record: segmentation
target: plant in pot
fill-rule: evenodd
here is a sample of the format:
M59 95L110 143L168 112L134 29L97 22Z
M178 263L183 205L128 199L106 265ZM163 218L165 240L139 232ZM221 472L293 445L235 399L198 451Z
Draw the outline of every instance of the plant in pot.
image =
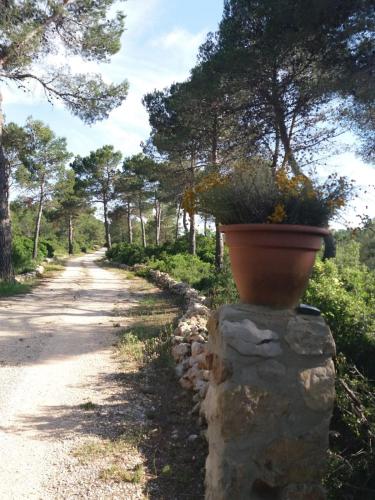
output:
M274 171L264 160L255 160L250 163L236 165L219 176L215 174L215 182L202 180L198 194L200 209L212 215L222 224L220 229L225 235L225 240L229 249L232 271L242 302L281 308L291 308L297 305L306 287L317 253L321 246L322 238L329 234L328 224L350 197L352 186L346 178L332 175L323 183L302 174L294 176L285 166Z

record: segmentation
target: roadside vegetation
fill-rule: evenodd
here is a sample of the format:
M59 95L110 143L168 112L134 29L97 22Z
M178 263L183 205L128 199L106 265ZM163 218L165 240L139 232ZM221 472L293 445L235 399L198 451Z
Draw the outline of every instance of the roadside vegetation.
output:
M27 293L32 289L33 283L26 283L28 284L20 283L10 283L6 282L2 283L1 281L0 286L0 297L8 297Z

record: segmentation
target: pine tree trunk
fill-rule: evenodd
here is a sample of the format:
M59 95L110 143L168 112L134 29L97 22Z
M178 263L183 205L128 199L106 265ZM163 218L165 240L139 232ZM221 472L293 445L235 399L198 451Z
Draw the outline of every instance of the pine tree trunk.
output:
M181 211L181 201L180 201L177 206L176 217L176 223L175 236L175 240L177 240L179 235L179 223Z
M271 98L271 103L274 109L276 125L277 127L277 148L280 140L284 149L284 159L283 164L289 164L294 175L299 175L301 171L293 151L291 144L291 137L292 135L291 130L287 130L284 107L278 92L277 72L275 68L273 76L274 86L273 94Z
M224 253L224 245L223 236L221 232L219 230L219 225L217 221L215 221L215 227L216 231L215 236L215 267L217 271L221 271L223 269Z
M45 182L43 178L40 188L39 202L37 218L36 220L34 233L33 252L33 260L37 259L38 253L38 247L40 231L41 221L43 211L44 197L44 188Z
M142 206L140 202L139 207L139 212L141 225L142 243L142 244L145 249L147 245L146 238L145 226L143 218Z
M69 218L68 237L68 249L69 255L72 255L74 253L73 238L73 218L70 214Z
M190 213L190 223L189 244L189 253L193 255L196 255L196 218L194 213Z
M207 234L207 217L205 214L204 219L204 235L206 238Z
M105 199L103 203L104 209L104 218L105 234L105 238L106 246L109 250L111 247L111 239L109 223L108 218L108 209L107 202Z
M224 242L222 233L219 230L219 224L217 220L215 220L215 269L220 272L223 268L224 254ZM211 159L213 167L217 170L218 164L218 157L217 153L218 149L218 120L216 115L215 119L212 137L211 151L212 155Z
M187 213L185 209L183 211L183 225L185 234L188 234L189 232L189 230L187 220Z
M189 251L192 255L196 255L196 220L194 211L194 207L190 214L189 212L190 222L189 245ZM190 177L190 183L192 188L196 187L195 186L195 154L193 153L191 158Z
M159 246L160 242L161 221L161 205L159 201L155 198L155 240L156 246Z
M134 243L133 242L133 232L131 216L131 211L130 204L131 203L127 202L127 213L128 231L128 239L130 244Z
M9 201L10 168L4 153L2 140L3 134L4 118L2 112L2 95L0 91L0 280L9 281L13 281L14 275L12 264L12 242L11 223Z

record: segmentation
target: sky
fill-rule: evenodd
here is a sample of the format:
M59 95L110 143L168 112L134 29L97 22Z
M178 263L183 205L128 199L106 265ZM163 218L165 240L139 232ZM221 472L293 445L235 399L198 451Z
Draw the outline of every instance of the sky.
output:
M205 39L208 32L216 30L222 15L223 0L128 0L117 5L126 15L126 30L122 38L122 50L112 58L109 64L86 63L75 57L65 61L59 56L53 56L49 62L69 64L74 72L100 72L107 81L119 82L127 79L129 83L129 93L125 102L118 108L111 112L108 119L91 126L86 125L72 115L59 104L52 106L46 101L36 85L27 93L9 87L3 88L4 106L7 121L14 121L23 125L28 116L44 121L54 130L57 135L67 137L69 150L76 154L84 155L106 144L112 144L126 156L140 152L140 143L149 137L149 128L147 114L141 102L143 95L155 89L161 89L177 81L181 81L189 77L189 70L194 66L199 46ZM341 222L347 222L355 225L358 214L366 213L371 217L375 217L375 168L360 161L351 151L334 156L325 168L326 172L336 171L356 181L360 195L346 211Z

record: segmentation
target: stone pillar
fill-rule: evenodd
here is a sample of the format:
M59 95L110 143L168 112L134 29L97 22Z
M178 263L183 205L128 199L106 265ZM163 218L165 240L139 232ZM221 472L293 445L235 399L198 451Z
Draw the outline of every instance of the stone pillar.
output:
M208 425L209 453L206 464L206 500L324 500L325 494L321 481L325 467L329 427L335 396L335 376L332 358L335 353L335 345L330 330L321 316L302 315L290 310L278 310L257 306L240 304L221 307L209 320L209 352L211 371L209 387L203 406Z

